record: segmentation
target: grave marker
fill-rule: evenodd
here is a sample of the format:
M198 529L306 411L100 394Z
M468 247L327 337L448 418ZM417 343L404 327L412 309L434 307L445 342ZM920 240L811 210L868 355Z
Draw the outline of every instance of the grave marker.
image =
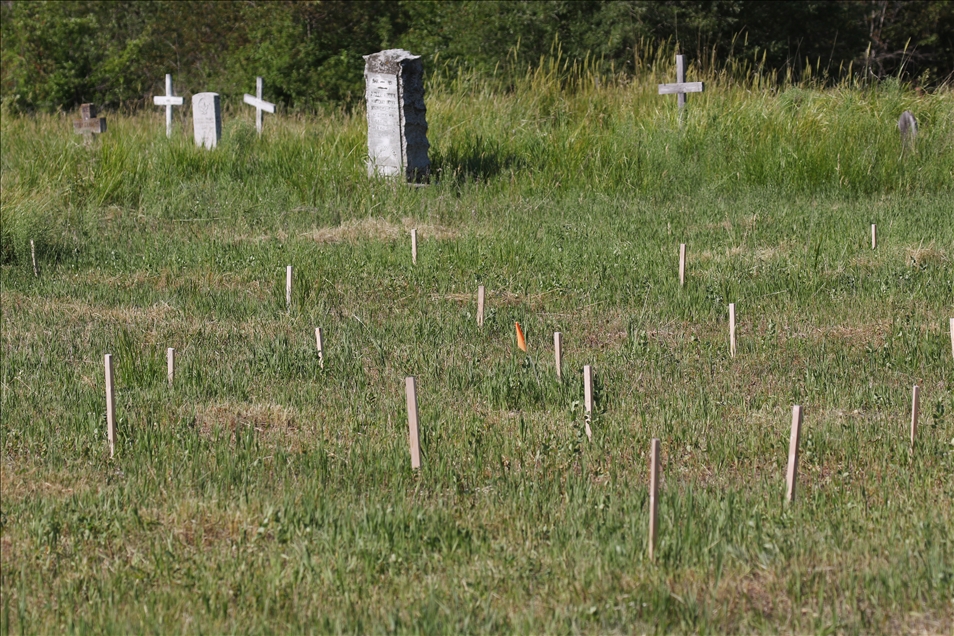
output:
M194 135L196 145L211 149L216 147L221 137L222 132L221 125L221 111L219 94L212 92L194 94L192 99Z
M735 305L734 303L729 303L729 324L730 346L730 355L733 359L736 354L736 328Z
M482 285L478 287L477 298L477 323L478 327L482 327L484 320L484 309L485 289L486 288Z
M426 109L424 101L423 66L420 57L400 49L389 49L365 57L365 67L368 137L368 176L401 176L409 182L427 182L430 170L428 151Z
M912 409L910 433L910 443L913 451L917 431L919 411L919 397L920 389L918 385L914 385L912 393Z
M319 326L315 330L316 344L319 364L322 369L324 368L323 351L323 347L322 330Z
M74 133L84 135L84 143L88 145L92 142L92 135L106 132L106 119L103 117L97 117L97 110L94 104L89 103L82 104L80 109L81 119L73 121Z
M36 259L34 239L31 239L30 242L31 251L31 255L33 270L35 277L38 277L38 269Z
M912 112L906 110L901 115L897 125L900 133L903 151L910 151L914 150L916 139L918 132L918 123Z
M658 438L651 439L650 466L649 509L650 514L649 527L649 547L648 545L649 559L655 561L655 551L657 532L658 487L659 457L660 442Z
M676 83L658 85L658 94L662 95L667 94L676 94L678 103L680 126L683 118L683 111L686 101L686 93L704 92L704 82L685 82L685 76L684 55L676 55L676 61L677 79Z
M412 263L416 265L417 259L417 229L411 229L410 232L411 241Z
M105 354L105 375L107 418L107 434L110 451L110 457L114 457L115 443L115 417L112 358L112 354Z
M583 370L584 380L584 399L585 417L584 421L585 427L585 432L589 440L593 439L590 424L592 418L593 402L592 377L591 365L585 365Z
M786 497L788 502L793 502L795 497L795 487L797 479L798 450L802 420L802 407L799 405L793 406L787 474L787 492Z
M261 136L263 124L263 111L274 114L275 110L275 104L263 100L262 96L263 92L263 81L262 77L256 77L256 95L254 96L248 94L244 94L243 101L256 109L256 125L257 133Z
M562 332L554 332L553 338L554 342L554 349L556 373L558 380L562 382Z
M876 225L872 223L871 228L871 249L876 249L877 244L877 240Z
M415 377L411 376L406 378L406 393L409 433L409 442L411 458L411 467L416 470L420 468L420 453L418 423L418 406L416 394L416 382Z
M166 112L166 131L167 137L171 137L172 131L172 106L181 106L184 102L183 98L174 95L172 84L171 74L165 74L165 88L166 94L162 96L154 96L154 104L160 106L165 106Z
M175 349L171 347L167 349L167 377L170 388L174 385L175 368Z

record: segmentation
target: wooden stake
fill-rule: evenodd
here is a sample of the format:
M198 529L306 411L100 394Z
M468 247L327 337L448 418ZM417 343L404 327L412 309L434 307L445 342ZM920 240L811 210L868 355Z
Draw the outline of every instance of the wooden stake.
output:
M288 311L290 312L292 300L292 289L293 269L292 265L288 265L286 269L286 306Z
M484 320L484 309L485 289L483 285L478 287L477 296L477 323L478 327L482 327Z
M105 375L107 411L107 434L110 451L110 458L114 457L115 445L115 418L112 357L112 354L105 354Z
M417 259L417 229L410 229L411 239L412 263L416 265Z
M910 440L912 451L914 447L917 430L919 410L919 396L920 390L918 385L914 385L912 393L912 413L911 417Z
M680 286L684 286L685 282L686 256L686 244L680 244L679 255L679 278Z
M32 264L35 277L38 277L38 270L35 251L35 247L34 240L32 239L30 240L31 254Z
M590 365L585 365L583 370L584 376L584 382L585 430L588 439L592 440L592 433L590 423L592 417L593 403L592 380L592 371Z
M802 420L802 408L799 404L793 407L792 416L792 421L787 472L787 502L793 502L795 497L795 487L797 479L798 450Z
M650 510L649 531L649 560L655 561L655 550L657 534L658 483L659 465L659 456L660 440L655 438L651 440L650 469L649 506Z
M736 354L736 332L735 309L735 303L729 303L729 324L730 346L730 355L734 358Z
M167 377L169 386L172 387L174 383L175 369L175 348L167 348Z
M876 225L872 223L871 228L871 248L876 250L877 242Z
M315 330L316 344L319 364L322 369L324 368L323 351L322 329L318 326Z
M411 458L411 467L416 470L420 468L420 456L418 422L418 407L416 393L416 384L415 377L411 376L406 378L406 393L409 433L409 442Z
M553 336L555 361L556 373L558 380L562 382L562 332L554 332Z
M950 318L950 331L951 339L952 353L952 357L954 357L954 318Z

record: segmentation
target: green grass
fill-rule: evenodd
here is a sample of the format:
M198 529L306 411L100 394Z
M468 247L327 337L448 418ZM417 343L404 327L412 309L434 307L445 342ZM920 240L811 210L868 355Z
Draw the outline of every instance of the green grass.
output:
M655 96L654 84L671 70L646 67L638 82L562 83L544 66L509 89L433 82L427 95L434 179L427 189L367 181L363 114L267 118L264 138L257 139L246 112L228 113L223 144L211 153L193 147L185 121L167 141L159 114L108 115L109 131L89 150L75 140L65 117L2 118L2 350L0 551L1 633L572 632L941 633L954 627L954 371L948 322L954 314L954 102L949 90L919 97L895 85L773 91L713 75L703 96L691 96L684 129L675 120L675 98ZM658 562L646 559L648 451L653 436L663 441ZM421 472L410 471L403 386L406 375L417 375L423 448ZM797 501L786 506L783 479L793 404L805 406ZM119 439L112 461L105 440L103 355L114 354ZM917 153L902 158L894 122L909 107L923 124ZM592 443L583 435L582 365L594 365L597 404ZM911 386L922 386L921 427L914 454L907 443ZM555 381L551 345L555 330L564 332L564 383ZM728 356L727 303L737 303L739 353ZM165 347L176 347L179 365L174 389L165 384ZM475 326L475 294L481 283L488 291L486 325ZM690 246L687 285L677 283L678 243ZM294 304L285 312L285 265L295 266ZM513 321L525 328L531 356L515 351ZM316 325L324 328L325 367L320 369L313 340ZM419 260L412 267L407 229L419 228ZM29 239L37 243L40 277L33 277ZM871 223L879 225L879 247L869 248Z

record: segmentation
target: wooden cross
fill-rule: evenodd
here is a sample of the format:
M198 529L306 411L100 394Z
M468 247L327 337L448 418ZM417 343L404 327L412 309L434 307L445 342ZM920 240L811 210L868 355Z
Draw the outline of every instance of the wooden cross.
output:
M90 135L93 133L99 134L106 131L106 119L102 117L97 117L97 111L94 104L89 103L81 105L81 119L73 121L74 131L77 134L83 134L85 137L84 141L87 145L91 143L92 138Z
M682 120L683 109L686 104L686 93L703 92L704 86L704 82L685 82L684 55L676 55L677 78L677 82L670 84L662 84L658 85L658 94L677 94L678 100L679 114L680 124Z
M262 100L263 86L263 81L261 77L256 77L256 96L244 94L244 102L256 108L256 128L259 135L262 131L263 116L262 113L263 110L270 113L275 113L275 104Z
M181 106L183 103L183 98L174 96L172 88L172 82L170 73L165 75L165 86L166 94L163 96L154 96L154 101L155 105L166 106L166 131L167 137L171 137L172 131L172 106Z

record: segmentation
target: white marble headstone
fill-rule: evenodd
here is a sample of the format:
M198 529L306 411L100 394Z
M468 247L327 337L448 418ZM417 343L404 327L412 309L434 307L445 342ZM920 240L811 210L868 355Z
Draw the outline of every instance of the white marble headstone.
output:
M420 57L400 49L390 49L366 56L365 74L368 129L368 176L402 176L413 183L428 180L430 168L428 153L426 110L424 101L423 66Z
M205 146L210 149L216 147L221 135L221 120L220 99L218 93L206 92L195 94L192 99L194 132L196 146Z

